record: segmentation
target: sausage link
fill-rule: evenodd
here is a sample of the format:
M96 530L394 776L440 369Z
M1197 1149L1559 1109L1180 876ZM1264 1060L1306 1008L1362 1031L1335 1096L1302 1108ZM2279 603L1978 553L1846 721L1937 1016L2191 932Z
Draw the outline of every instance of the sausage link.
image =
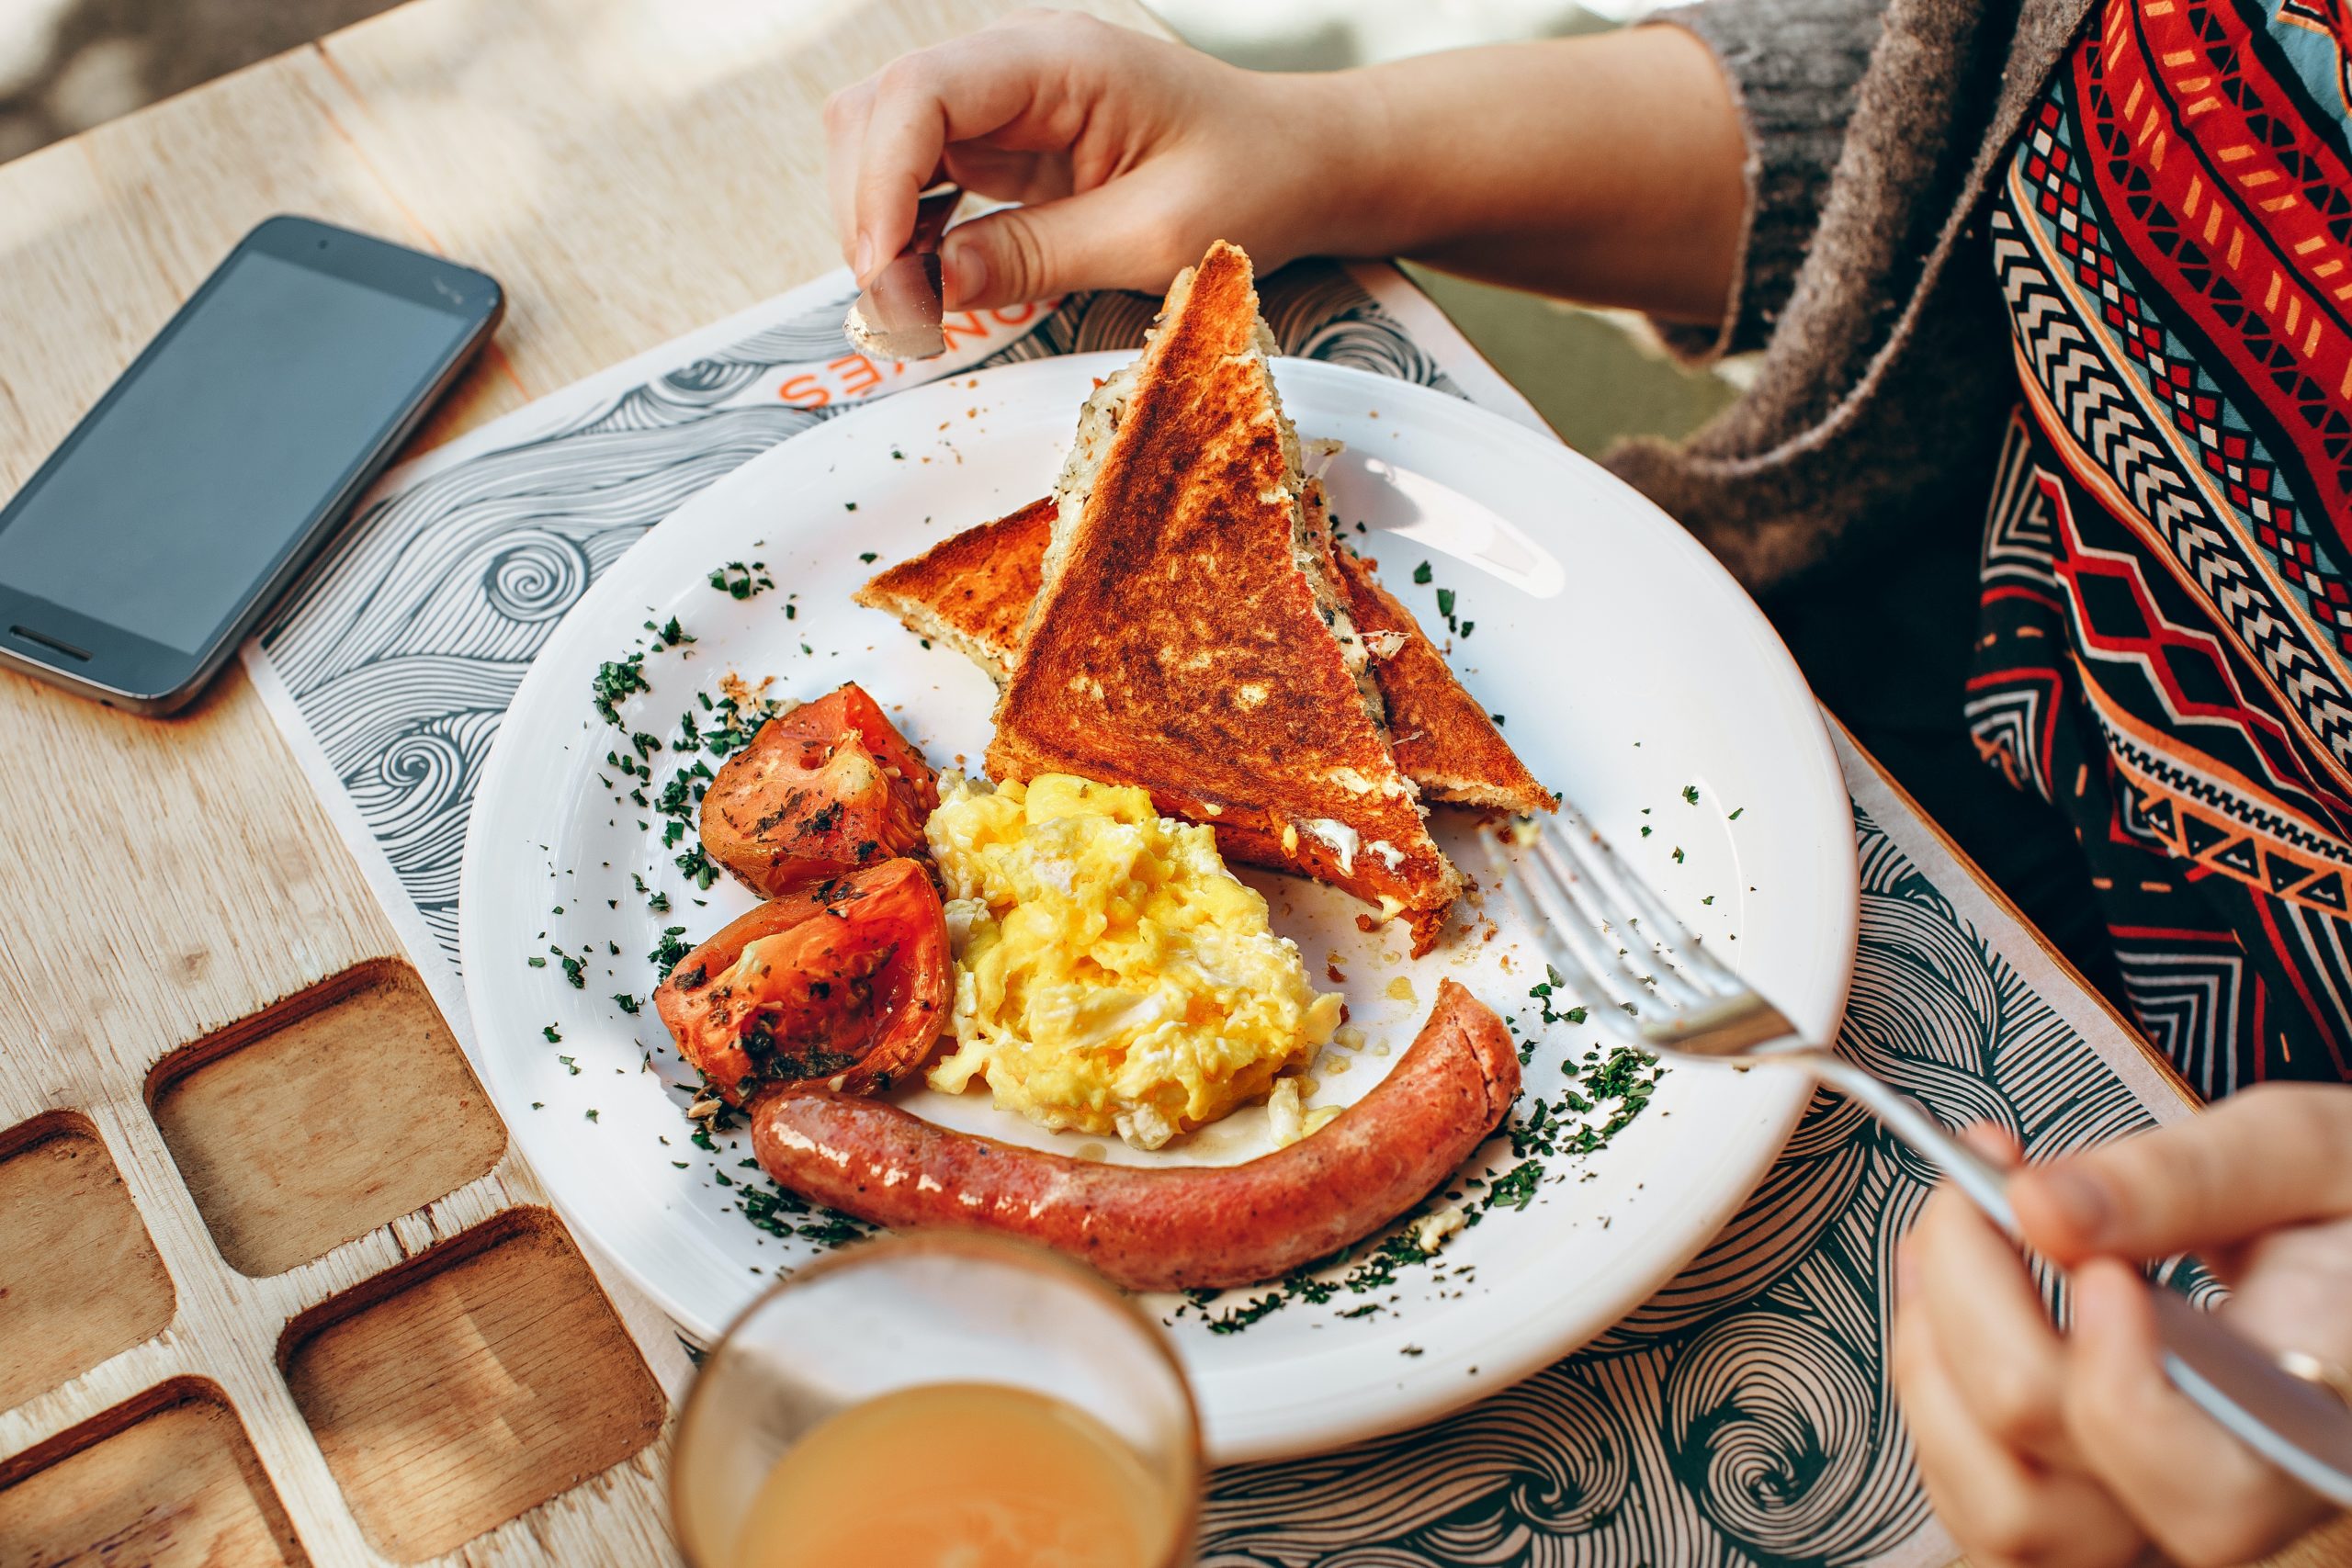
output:
M889 1103L819 1089L782 1089L766 1093L752 1109L754 1150L761 1164L781 1184L808 1198L894 1229L932 1226L995 1232L1035 1242L1088 1263L1113 1283L1136 1290L1229 1287L1270 1280L1374 1232L1441 1184L1502 1120L1520 1090L1520 1066L1511 1039L1497 1016L1457 983L1443 980L1430 1018L1386 1078L1318 1133L1240 1166L1132 1168L1081 1161L941 1128Z

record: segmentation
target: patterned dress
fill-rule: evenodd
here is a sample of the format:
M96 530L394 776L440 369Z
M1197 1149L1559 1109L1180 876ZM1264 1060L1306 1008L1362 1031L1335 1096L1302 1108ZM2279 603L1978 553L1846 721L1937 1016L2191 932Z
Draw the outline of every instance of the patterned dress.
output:
M1995 191L1987 220L2024 394L2005 449L1984 544L1981 625L1967 714L1981 755L2065 812L2087 855L2132 1011L2195 1090L2212 1098L2267 1078L2352 1078L2352 155L2347 0L2106 0L2061 66Z

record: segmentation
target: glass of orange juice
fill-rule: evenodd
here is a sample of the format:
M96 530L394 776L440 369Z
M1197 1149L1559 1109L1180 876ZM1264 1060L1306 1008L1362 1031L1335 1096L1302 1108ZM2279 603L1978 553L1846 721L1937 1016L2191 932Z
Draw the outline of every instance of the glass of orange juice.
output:
M763 1295L730 1327L703 1365L680 1416L670 1492L680 1545L697 1568L1175 1568L1193 1543L1202 1470L1197 1415L1182 1371L1158 1327L1097 1277L1049 1253L991 1238L934 1232L886 1237L806 1266Z

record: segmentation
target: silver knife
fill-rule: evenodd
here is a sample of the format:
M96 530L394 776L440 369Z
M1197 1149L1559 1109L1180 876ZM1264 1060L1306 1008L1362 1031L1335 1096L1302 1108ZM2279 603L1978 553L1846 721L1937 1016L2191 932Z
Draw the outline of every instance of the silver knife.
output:
M951 185L934 187L920 196L913 232L899 256L883 267L851 306L843 328L851 343L866 355L899 360L929 358L944 353L946 345L943 330L943 280L938 248L943 234L964 192Z

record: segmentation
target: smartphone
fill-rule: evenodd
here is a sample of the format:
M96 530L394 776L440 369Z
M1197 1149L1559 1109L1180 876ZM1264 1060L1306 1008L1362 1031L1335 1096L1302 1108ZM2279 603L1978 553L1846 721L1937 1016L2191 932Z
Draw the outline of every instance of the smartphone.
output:
M487 274L374 238L299 217L275 217L250 231L0 513L0 661L115 706L167 715L193 698L331 536L339 522L495 329L504 306L501 287Z

